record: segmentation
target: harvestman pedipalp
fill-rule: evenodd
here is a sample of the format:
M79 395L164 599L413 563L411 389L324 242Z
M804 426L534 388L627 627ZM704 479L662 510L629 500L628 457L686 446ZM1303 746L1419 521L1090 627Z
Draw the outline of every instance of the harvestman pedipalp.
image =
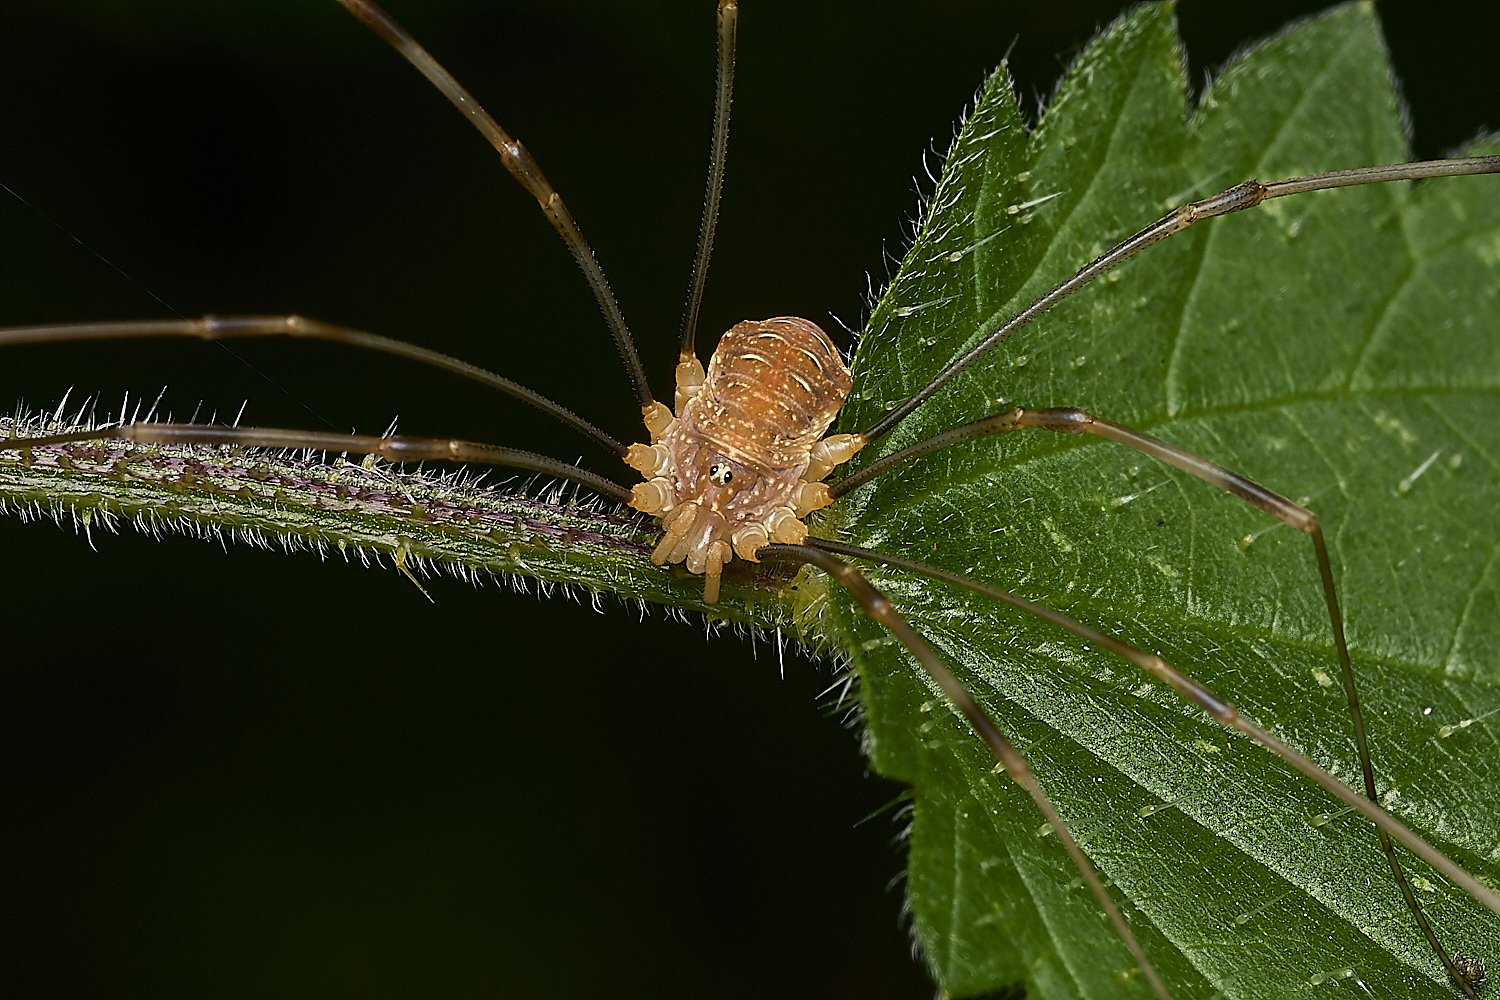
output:
M248 435L244 435L236 437L237 441L245 441L248 439ZM553 466L548 466L546 467L553 470L551 471L558 471L560 475L565 473L560 471ZM307 438L302 438L302 442L308 442L312 440ZM170 433L168 432L159 432L162 433ZM325 441L324 444L328 444ZM347 439L344 440L347 442Z

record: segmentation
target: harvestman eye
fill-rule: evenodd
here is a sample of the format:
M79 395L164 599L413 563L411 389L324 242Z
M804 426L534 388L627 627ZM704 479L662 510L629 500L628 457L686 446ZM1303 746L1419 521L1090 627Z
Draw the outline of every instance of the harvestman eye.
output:
M1029 794L1159 997L1171 994L1021 754L919 632L849 559L890 566L1009 605L1084 639L1163 683L1215 721L1261 744L1375 825L1383 851L1423 933L1461 990L1472 996L1483 973L1482 960L1450 955L1424 918L1397 861L1392 840L1417 854L1485 905L1500 911L1494 894L1378 807L1331 562L1316 512L1188 450L1071 405L1021 406L964 422L842 475L835 473L865 447L878 441L1000 342L1097 276L1154 244L1212 217L1247 210L1275 198L1329 188L1500 171L1500 157L1481 157L1376 167L1237 185L1191 202L1122 242L1003 322L878 420L856 433L827 434L852 385L836 347L814 323L791 316L744 322L725 334L705 371L697 356L694 339L724 161L736 11L734 2L720 3L721 70L708 206L681 344L673 408L654 399L632 339L601 271L571 216L529 152L486 115L466 92L384 12L364 0L340 0L406 57L475 122L570 247L598 297L623 356L649 441L625 445L559 405L492 373L411 344L299 317L238 317L127 324L88 324L0 331L0 344L152 335L215 339L285 335L350 344L446 368L509 393L571 426L642 476L630 491L607 477L516 449L454 439L340 434L144 422L13 439L4 445L29 456L83 442L112 440L143 448L206 444L362 451L394 461L439 459L502 464L566 479L660 519L660 535L651 562L702 578L704 604L717 603L724 566L778 559L814 566L847 590L864 613L881 624L939 688L1009 777ZM1092 435L1176 467L1272 516L1311 538L1363 765L1364 795L1357 794L1215 693L1148 651L986 582L904 557L811 537L803 518L892 471L958 444L1023 431ZM750 513L720 506L733 501L686 492L681 484L701 482L704 454L725 454L776 484L769 499ZM712 460L705 477L720 488L734 480L730 464ZM775 386L776 392L740 394L745 385Z

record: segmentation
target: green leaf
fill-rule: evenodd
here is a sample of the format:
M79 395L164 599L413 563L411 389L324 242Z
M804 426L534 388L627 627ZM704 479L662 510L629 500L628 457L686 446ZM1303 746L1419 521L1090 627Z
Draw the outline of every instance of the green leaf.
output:
M1500 197L1491 177L1343 190L1287 199L1194 228L1115 270L991 352L881 443L880 454L1009 406L1081 405L1242 472L1318 512L1333 552L1384 805L1479 877L1496 881L1497 751L1500 521L1472 515L1500 504ZM1128 665L1047 626L965 594L876 567L869 575L947 658L1025 754L1177 996L1283 997L1346 978L1372 996L1419 996L1452 989L1396 891L1370 828L1246 739L1228 734ZM953 148L914 245L866 326L843 430L865 426L1014 310L1171 206L1240 182L1407 159L1399 108L1371 4L1351 4L1285 31L1226 68L1185 121L1182 60L1169 5L1144 6L1119 21L1076 61L1036 130L1027 135L1003 68L990 81ZM934 562L1017 591L1167 658L1353 785L1357 766L1310 541L1200 481L1110 443L1030 432L965 444L911 465L852 495L835 523L849 541ZM1022 983L1036 997L1148 996L1132 960L1027 798L920 677L908 655L841 598L837 613L864 683L870 753L880 771L916 786L908 886L919 939L945 991L963 997ZM1458 951L1487 953L1498 919L1412 861L1418 895L1442 939Z

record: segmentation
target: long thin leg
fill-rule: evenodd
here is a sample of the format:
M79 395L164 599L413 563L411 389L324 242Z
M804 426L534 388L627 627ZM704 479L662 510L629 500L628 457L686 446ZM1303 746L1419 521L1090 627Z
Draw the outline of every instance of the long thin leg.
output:
M1090 281L1150 246L1202 220L1252 208L1269 199L1324 189L1393 181L1500 172L1500 156L1482 156L1378 166L1296 177L1265 183L1252 180L1205 199L1184 205L1111 249L1022 309L1005 323L935 375L929 383L859 434L867 443L881 437L933 395L952 378L981 358L994 346Z
M613 333L639 405L646 411L653 401L642 364L620 308L593 253L557 191L547 181L536 161L520 142L509 135L469 93L387 13L371 0L339 0L353 15L391 45L419 71L463 114L498 152L506 169L538 202L547 219L564 240L589 283Z
M1316 513L1241 475L1155 437L1094 416L1081 407L1027 409L1018 408L942 432L876 462L829 489L835 498L913 459L973 438L1025 429L1037 429L1076 434L1092 434L1133 449L1185 471L1240 498L1312 537L1334 638L1337 656L1352 723L1366 796L1374 803L1377 795L1368 741L1326 543ZM1400 865L1388 833L1377 824L1377 837L1401 894L1427 940L1455 982L1465 983L1465 977L1433 931Z
M764 557L782 549L813 547L836 554L883 563L978 593L1054 624L1125 659L1160 680L1225 728L1237 730L1259 743L1370 820L1384 834L1400 842L1489 909L1500 915L1500 896L1391 816L1374 801L1348 788L1334 776L1241 714L1234 705L1160 658L1047 607L992 585L925 563L890 554L811 537L805 547L771 546L757 554ZM1438 951L1453 981L1467 996L1474 998L1474 976L1467 970L1470 960L1457 961Z
M392 462L437 460L498 465L542 473L578 483L623 504L629 501L630 491L591 472L542 455L522 450L462 440L394 435L389 436L355 435L278 428L226 427L189 424L135 422L112 427L103 427L28 438L0 438L0 449L21 451L79 441L118 440L139 444L210 445L296 449L376 455Z
M726 164L729 121L732 102L737 30L738 8L736 0L720 0L717 12L718 40L718 61L715 109L709 173L704 210L680 341L680 362L696 361L695 338L701 303L713 244Z
M403 341L295 315L278 316L208 316L192 319L84 323L0 328L0 346L74 341L127 339L153 337L188 337L206 340L281 336L337 342L409 359L440 368L495 388L556 418L614 454L623 457L628 448L580 416L523 385L462 360Z
M1170 994L1095 872L1025 760L932 649L904 619L885 596L854 567L819 547L775 544L761 548L756 555L762 558L788 557L819 567L848 591L868 618L882 625L909 650L989 748L1008 775L1028 793L1046 819L1157 994L1163 1000L1170 1000Z

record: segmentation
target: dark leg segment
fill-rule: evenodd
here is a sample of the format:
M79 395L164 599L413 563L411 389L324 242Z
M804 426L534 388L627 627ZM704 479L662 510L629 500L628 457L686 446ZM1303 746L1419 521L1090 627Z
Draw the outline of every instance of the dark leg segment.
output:
M832 487L829 494L839 496L906 462L969 439L1024 429L1036 429L1075 434L1090 434L1121 444L1187 472L1246 501L1288 525L1308 534L1312 539L1332 628L1342 681L1350 711L1366 796L1372 803L1378 800L1366 731L1348 649L1328 552L1318 519L1312 511L1243 476L1152 436L1094 416L1081 407L1030 409L1018 408L951 429L878 461ZM1400 892L1426 938L1455 983L1471 996L1466 977L1440 942L1425 916L1401 867L1387 831L1377 824L1376 834Z
M696 359L695 338L699 314L713 243L727 157L728 130L732 102L738 15L737 0L720 0L717 13L718 35L718 63L715 108L709 175L703 216L680 340L680 361Z
M789 558L817 566L845 588L860 606L866 616L884 627L915 657L931 678L941 687L952 706L962 714L1004 768L1007 774L1030 795L1080 872L1158 996L1170 1000L1169 993L1116 906L1022 756L974 700L964 686L886 598L856 568L824 550L827 546L773 544L759 549L758 558Z
M583 485L622 504L629 501L630 491L593 473L532 452L461 440L404 436L351 435L276 428L233 427L162 423L131 423L118 426L68 432L40 437L0 439L0 450L26 451L30 449L81 441L120 440L139 444L212 445L314 450L375 455L392 462L437 460L498 465L551 475Z
M613 333L637 399L644 411L653 401L642 364L620 308L591 249L557 191L549 184L536 161L520 142L509 135L457 81L391 17L372 0L339 0L353 15L393 47L456 107L499 153L504 166L537 201L548 221L564 240L589 283Z
M984 356L994 346L1092 280L1158 242L1204 220L1248 209L1274 198L1333 188L1396 181L1500 172L1500 157L1494 155L1376 166L1302 176L1265 183L1251 180L1212 196L1182 206L1109 250L1026 306L932 378L929 383L860 434L868 441L877 440L922 404L952 378Z
M0 329L0 346L92 340L110 340L156 337L184 337L211 340L279 336L335 342L402 357L445 370L495 388L563 422L607 450L623 458L628 448L577 414L519 383L454 357L407 342L295 315L277 316L206 316L196 319L159 320L65 324Z

